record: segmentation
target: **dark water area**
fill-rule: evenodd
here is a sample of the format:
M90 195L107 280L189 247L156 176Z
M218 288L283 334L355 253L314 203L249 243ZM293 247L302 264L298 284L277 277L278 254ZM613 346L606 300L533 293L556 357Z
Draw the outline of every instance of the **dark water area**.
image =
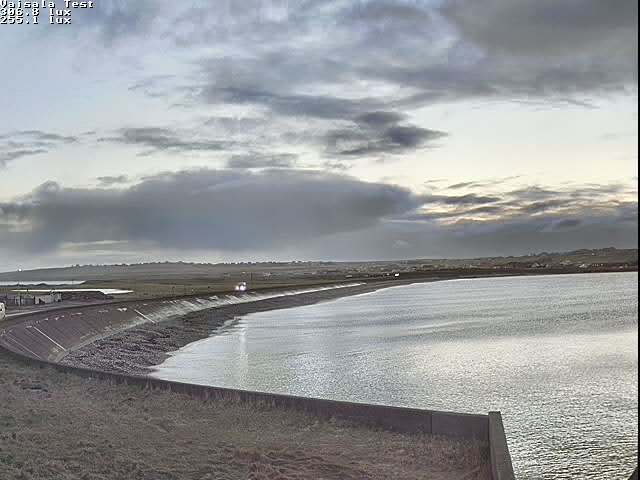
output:
M182 348L157 368L155 377L219 386L363 402L475 413L501 409L518 479L626 479L636 466L638 425L638 307L637 272L462 280L404 286L308 306L253 314L230 321L208 338Z

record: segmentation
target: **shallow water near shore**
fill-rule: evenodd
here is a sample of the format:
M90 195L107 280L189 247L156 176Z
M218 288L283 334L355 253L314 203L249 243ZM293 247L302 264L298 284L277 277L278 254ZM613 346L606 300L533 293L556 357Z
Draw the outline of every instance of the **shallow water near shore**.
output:
M622 273L474 279L409 285L303 307L252 314L230 321L207 338L180 349L155 370L156 377L202 384L373 403L478 413L501 409L518 479L626 479L636 465L638 424L638 310L637 273Z

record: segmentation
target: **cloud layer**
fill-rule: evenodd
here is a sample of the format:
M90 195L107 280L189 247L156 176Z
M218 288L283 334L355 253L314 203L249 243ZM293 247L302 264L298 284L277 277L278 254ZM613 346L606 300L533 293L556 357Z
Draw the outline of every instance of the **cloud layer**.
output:
M328 160L348 165L360 159L382 161L434 146L447 145L447 132L435 125L417 124L411 115L420 109L441 103L476 100L588 104L595 97L623 92L637 92L637 1L619 0L614 7L597 0L540 1L518 0L445 0L438 2L415 0L317 1L249 0L240 8L231 0L219 1L214 9L204 0L177 5L167 0L128 3L120 0L104 0L95 11L78 13L78 20L67 33L46 32L50 35L72 35L78 41L104 46L109 55L133 56L146 51L173 52L171 67L137 75L128 91L193 112L220 111L224 114L181 130L156 124L132 125L102 133L103 142L144 148L143 154L167 153L174 155L225 153L236 158L258 151L284 151L300 147ZM51 146L28 143L0 146L0 167L19 158L48 152ZM148 53L137 60L136 67L163 62Z
M78 140L73 136L67 136L49 132L45 132L37 130L24 130L11 132L0 136L0 168L4 167L10 162L23 158L47 153L63 145L74 143Z
M464 172L438 183L424 178L410 179L414 187L424 181L426 190L411 190L380 179L397 178L396 161L420 162L419 175L428 176L433 154L458 142L468 154L483 146L481 138L461 138L475 127L448 121L443 105L464 111L474 103L523 102L539 105L592 107L600 99L637 94L637 1L555 0L299 0L234 0L179 2L167 0L102 0L96 10L78 13L70 29L31 29L20 44L92 45L92 55L80 57L61 50L74 67L57 75L58 86L79 85L68 112L53 111L52 128L0 131L0 173L18 171L23 159L47 155L48 165L69 160L57 154L75 145L88 147L64 168L70 172L90 155L95 162L85 183L73 176L74 187L62 180L20 190L23 195L0 202L0 255L14 257L46 252L56 255L70 243L128 253L141 245L159 255L168 250L221 252L230 257L258 252L296 251L302 257L365 258L441 255L447 256L595 246L594 242L627 246L637 243L637 187L626 184L554 185L554 171L543 172L550 185L529 184L520 177L538 166L521 164L497 173L505 178L464 181ZM77 116L98 117L91 133L57 132L57 124L68 126ZM112 154L119 169L132 158L147 168L106 171ZM583 133L567 130L567 139L578 152ZM379 180L370 182L335 172L357 172ZM558 158L564 153L564 138L555 137ZM595 167L582 178L599 178ZM487 143L502 141L500 130ZM512 151L528 141L514 140ZM205 168L183 170L197 164Z
M254 249L265 250L294 245L315 238L369 227L388 217L396 216L415 209L419 204L419 198L405 189L389 185L362 182L349 177L315 172L283 171L264 171L259 173L207 170L196 170L152 176L133 186L119 189L70 189L54 183L46 183L21 200L0 205L0 240L3 245L37 252L57 250L64 242L86 242L115 241L148 242L159 248L205 249L235 251Z
M67 188L55 183L44 184L23 198L0 204L0 248L21 253L55 253L70 243L86 245L87 251L110 244L113 256L141 245L160 257L166 250L222 252L227 257L241 256L249 252L265 252L277 258L284 252L294 252L305 257L317 255L333 258L393 258L424 255L425 251L445 256L457 256L474 252L488 254L522 253L523 249L537 250L594 246L599 242L631 247L637 240L637 191L621 185L568 187L560 191L537 186L518 188L490 195L471 192L461 195L453 188L421 196L391 184L365 182L343 175L285 169L254 172L200 169L155 175L130 186L107 188ZM128 179L107 179L102 183L120 184Z
M621 0L613 7L596 0L562 2L518 0L447 0L437 3L420 0L314 1L251 0L239 8L231 1L222 1L214 8L202 1L178 6L169 1L145 2L130 8L123 23L125 4L106 0L104 13L85 25L78 35L97 35L109 48L133 37L144 46L181 52L188 61L182 65L183 75L154 73L137 79L129 90L190 109L210 108L251 117L253 122L243 121L245 128L234 142L221 141L230 126L212 121L207 135L202 136L202 128L176 135L176 131L152 125L131 126L118 132L109 140L175 154L222 152L241 156L258 148L279 151L301 146L340 163L362 159L384 160L447 142L446 135L437 125L419 125L411 120L411 113L430 105L470 100L589 104L594 97L637 90L637 1Z

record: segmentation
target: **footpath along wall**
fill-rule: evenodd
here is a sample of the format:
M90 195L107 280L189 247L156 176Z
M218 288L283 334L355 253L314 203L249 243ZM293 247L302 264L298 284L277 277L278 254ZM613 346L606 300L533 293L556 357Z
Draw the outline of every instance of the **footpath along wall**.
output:
M56 363L68 352L118 331L148 322L156 323L193 312L227 304L238 299L212 297L169 300L130 302L78 308L26 315L5 325L0 324L0 352L37 367L47 367L84 377L100 379L115 384L133 385L150 390L163 390L188 395L196 399L207 401L221 400L242 402L279 408L294 409L325 418L337 417L400 432L419 432L486 442L489 450L493 480L515 480L500 412L492 412L487 415L476 415L344 402L196 385L99 371ZM244 301L257 301L261 296L244 296Z

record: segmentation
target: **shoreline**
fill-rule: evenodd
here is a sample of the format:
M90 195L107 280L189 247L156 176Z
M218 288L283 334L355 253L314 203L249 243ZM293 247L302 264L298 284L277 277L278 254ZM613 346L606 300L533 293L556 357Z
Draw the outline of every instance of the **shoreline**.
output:
M148 375L150 362L161 360L180 345L209 335L212 329L235 317L261 311L291 308L384 289L448 279L405 279L288 295L211 308L159 323L147 323L88 344L68 356L84 356L84 366L72 358L54 362L0 348L0 383L10 387L0 402L14 406L5 417L10 419L11 437L0 435L0 473L6 456L13 478L76 478L64 476L56 464L51 470L42 457L83 464L87 449L108 460L115 446L118 451L116 465L112 459L100 463L98 471L117 471L125 476L132 470L169 474L169 478L211 479L224 472L223 478L265 480L277 472L283 479L312 478L342 479L421 478L491 480L493 468L513 472L499 412L477 415L410 409L208 387L158 380ZM44 419L53 418L43 431L40 423L29 429L20 428L25 406L30 404L29 415ZM226 454L211 465L211 455L224 443ZM508 462L496 463L495 447L506 456ZM37 315L26 328L43 328ZM19 477L25 467L37 477ZM209 453L202 455L203 446L209 445ZM136 334L145 344L135 344ZM247 421L260 437L247 428ZM177 466L174 457L184 460ZM96 319L90 315L84 324ZM328 431L319 435L319 427ZM86 410L87 400L93 406ZM135 311L135 303L127 307ZM212 475L200 476L208 470ZM76 310L72 315L84 315Z
M259 311L276 310L322 302L350 295L356 295L365 294L382 289L424 283L413 279L403 279L403 281L379 282L372 284L355 286L341 291L327 291L302 294L286 297L281 297L258 300L254 300L250 303L223 306L187 315L175 320L152 325L148 323L128 331L127 330L105 340L116 340L121 337L119 341L115 342L113 351L120 355L112 365L110 371L119 372L114 375L110 374L101 375L100 370L110 370L100 365L100 358L95 358L97 367L88 366L88 370L78 372L80 377L85 379L84 383L76 385L72 388L91 390L102 384L110 385L95 398L107 398L111 401L113 391L119 391L123 388L121 384L132 386L143 386L145 399L156 397L156 389L167 390L173 394L183 394L210 402L215 398L215 412L226 408L226 398L210 397L209 390L205 396L197 395L198 390L206 388L218 392L224 390L213 387L200 387L190 384L182 384L157 380L147 375L149 367L139 363L133 366L143 371L139 376L131 376L121 375L120 372L127 372L128 364L131 368L130 361L138 356L138 361L145 356L140 351L140 346L136 345L132 352L132 356L128 359L122 353L121 349L123 344L130 344L131 340L126 337L136 330L141 330L142 337L149 340L148 344L150 359L156 355L166 356L167 352L158 348L159 343L168 346L173 343L172 348L167 351L171 351L178 346L178 339L172 336L172 331L166 331L165 327L173 329L176 333L180 332L187 326L191 327L192 333L197 339L204 333L207 338L212 327L219 325L239 314L247 314ZM4 368L9 376L4 378L0 374L0 382L10 386L18 385L21 390L17 389L13 392L9 392L10 396L3 403L7 404L24 402L33 400L25 397L33 393L44 392L47 397L47 406L50 400L49 393L62 378L66 379L75 377L75 375L67 375L76 373L73 367L65 366L55 366L51 363L52 369L46 366L42 367L42 362L38 360L32 361L27 370L21 369L22 361L16 364L14 361L4 362L4 352L0 348L0 369ZM54 371L64 372L64 377L56 377L53 383L49 382L49 372L53 373L51 380L53 380ZM11 451L13 445L9 445L9 453L14 456L23 450L22 446ZM20 377L32 380L38 377L38 383L19 382ZM60 397L61 403L54 408L65 408L64 403L69 399ZM6 452L6 445L1 445L4 439L0 434L0 447ZM138 396L132 392L126 401L130 401ZM449 278L429 279L433 281L453 280ZM249 395L267 395L254 392L243 392ZM38 324L38 318L32 318L33 326ZM310 399L300 399L307 402L322 401ZM215 313L226 312L225 317ZM12 375L17 375L15 380L11 381ZM129 309L135 309L136 305L131 305ZM492 277L504 277L504 275L495 275ZM97 343L88 348L96 348ZM292 298L298 304L292 304ZM474 469L474 474L481 473ZM80 312L71 315L82 315ZM144 414L148 411L145 405ZM118 311L126 310L118 307ZM18 353L18 361L22 354ZM56 317L51 323L57 322ZM87 324L86 320L79 323ZM470 277L457 277L461 279ZM74 362L68 364L75 366ZM42 372L43 367L47 373ZM144 308L145 313L150 314ZM92 318L86 318L90 322ZM234 394L232 390L226 390ZM35 374L40 371L40 375ZM236 390L235 392L244 393ZM216 318L219 316L224 318ZM102 380L110 380L105 382ZM460 416L461 414L453 414ZM131 419L127 418L127 422ZM492 457L492 465L494 465ZM88 356L89 361L91 356Z
M157 323L148 323L121 331L107 337L101 338L68 353L58 362L64 365L144 377L150 376L153 367L161 364L174 352L194 342L208 338L226 323L236 318L259 312L281 310L320 303L341 298L371 293L379 290L416 284L440 282L444 281L492 278L540 276L539 274L481 275L407 278L400 280L379 280L354 286L294 294L242 303L220 306L187 314L182 317ZM573 275L576 273L555 273L550 275ZM624 273L622 272L601 272L605 273Z
M156 324L146 324L126 330L96 341L70 352L61 359L59 363L70 366L94 369L114 373L120 373L138 376L149 376L153 367L162 363L174 352L191 343L207 338L227 322L235 318L266 311L281 310L320 303L346 297L365 294L388 288L404 286L419 283L430 283L450 279L434 279L378 282L346 287L258 300L252 302L221 306L189 314L179 318Z

